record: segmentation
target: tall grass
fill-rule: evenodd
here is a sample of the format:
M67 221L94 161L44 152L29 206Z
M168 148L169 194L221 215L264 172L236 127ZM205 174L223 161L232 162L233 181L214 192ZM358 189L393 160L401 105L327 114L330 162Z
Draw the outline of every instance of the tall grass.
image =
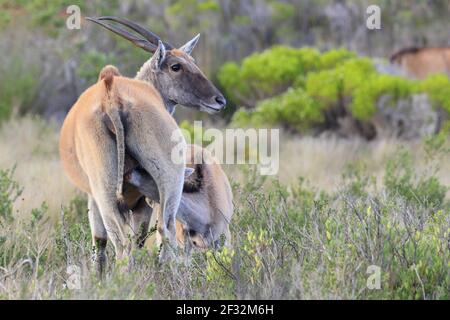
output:
M87 218L85 197L77 193L65 178L58 161L56 127L36 119L27 118L12 120L1 128L0 139L1 154L0 163L0 297L7 299L46 299L50 298L81 299L158 299L162 298L195 299L227 298L324 299L449 299L450 277L450 205L448 199L448 142L440 136L421 143L404 145L397 141L381 141L369 144L360 141L311 138L297 139L285 136L282 144L280 177L261 177L253 167L226 168L233 184L235 211L231 224L232 248L215 252L196 252L189 266L175 264L158 265L155 249L151 247L134 252L136 264L127 272L123 261L115 263L112 247L108 247L109 262L106 279L102 283L97 280L90 264L90 233ZM380 269L380 289L370 289L367 285L373 266ZM14 173L5 171L17 163ZM9 152L8 158L2 150Z

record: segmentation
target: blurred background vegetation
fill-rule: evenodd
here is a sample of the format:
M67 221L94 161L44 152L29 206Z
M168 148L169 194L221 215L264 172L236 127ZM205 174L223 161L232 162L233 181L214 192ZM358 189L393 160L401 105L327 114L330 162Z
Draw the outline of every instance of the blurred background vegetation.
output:
M449 46L450 6L446 0L429 1L413 0L406 2L351 0L286 0L282 1L216 0L83 1L75 0L0 0L0 120L15 114L35 113L61 121L82 91L94 82L101 67L108 63L117 65L124 75L133 76L149 55L126 41L84 20L80 30L70 30L65 27L67 17L66 8L72 4L80 5L82 16L115 15L137 21L175 45L180 45L199 32L203 35L194 55L200 67L227 95L230 107L217 119L237 125L266 125L279 126L294 132L320 133L328 129L345 136L357 134L370 139L384 132L410 138L439 131L444 126L450 106L449 79L444 77L436 77L420 83L400 78L386 64L386 58L400 48L411 46ZM382 9L382 30L370 30L366 28L366 7L376 2ZM190 119L205 116L185 110L177 112L177 117ZM413 106L405 112L404 104ZM396 106L397 112L385 106Z

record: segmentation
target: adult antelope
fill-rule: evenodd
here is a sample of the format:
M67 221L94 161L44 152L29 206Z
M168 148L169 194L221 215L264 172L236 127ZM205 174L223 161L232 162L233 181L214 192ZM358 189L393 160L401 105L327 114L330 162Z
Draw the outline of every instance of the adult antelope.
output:
M227 244L231 240L228 226L233 210L231 189L227 177L220 166L207 151L199 147L192 146L188 148L187 159L188 166L195 168L195 172L185 183L180 207L177 215L181 223L177 222L177 238L179 242L184 244L188 252L191 241L194 246L201 248L215 246L220 235L225 234ZM163 72L155 72L151 67L151 60L147 61L140 69L136 78L153 84L158 88L168 110L172 115L178 102L171 97L176 90L187 91L181 79L199 84L197 89L187 94L201 97L209 85L197 80L205 78L190 55L198 40L199 34L179 50L170 49L168 59L173 55L177 58L173 61L167 60L167 66L172 69L169 76ZM166 48L173 48L170 44L161 42L157 36L135 23L128 20L114 17L88 18L88 19L123 37L147 51L151 52L156 45ZM138 169L138 164L127 156L125 191L129 190L131 185L138 188L144 195L153 200L157 200L158 195L157 188L152 179L145 171ZM211 113L219 109L210 103L217 103L220 108L226 104L224 97L219 93L213 100L196 104L180 102L186 106ZM139 38L122 29L103 22L108 20L121 23L145 38ZM146 215L140 222L139 230L147 230L151 215ZM204 161L194 165L193 159L194 155ZM163 83L173 83L171 90L167 91ZM141 246L147 232L143 232L139 238ZM159 214L161 208L158 204L155 208ZM175 76L170 74L175 72Z
M189 55L198 40L198 35L179 49L174 48L146 30L147 39L138 39L125 31L137 45L154 54L140 70L135 80L127 79L111 73L111 78L102 79L82 94L65 119L61 132L60 145L61 160L70 179L82 190L89 194L89 216L97 266L100 274L104 267L107 238L112 241L119 259L129 247L124 224L128 221L135 233L138 228L146 232L151 214L151 208L147 205L144 195L135 187L129 184L125 186L123 198L131 212L130 218L119 210L116 191L120 191L120 165L121 152L120 141L115 141L123 129L124 141L128 156L138 163L145 173L150 175L158 187L158 194L162 208L158 221L158 232L164 237L162 257L166 243L175 244L175 223L174 219L180 200L184 174L184 165L175 165L167 159L174 144L170 139L173 130L177 128L173 119L166 110L172 113L176 104L181 104L212 113L219 111L225 106L225 100L221 94L203 74ZM121 127L113 113L114 109L119 111ZM114 101L115 105L109 110L104 101ZM150 85L138 80L147 80ZM109 99L113 94L117 99Z
M398 66L409 76L420 79L423 79L432 74L446 74L450 76L450 47L444 47L440 48L407 48L400 50L392 55L390 58L391 63Z
M172 162L171 153L174 147L186 147L184 140L173 141L172 136L179 128L165 108L162 99L154 87L142 81L115 76L111 74L86 90L70 110L62 126L60 141L60 155L63 166L70 179L82 190L89 194L89 217L92 233L93 242L100 252L97 260L99 264L98 269L101 274L105 258L104 254L107 237L113 242L118 260L129 254L131 247L126 226L130 219L126 212L119 211L116 189L118 182L119 163L116 140L112 132L120 129L114 125L111 131L110 121L115 122L114 118L110 117L111 110L116 110L126 131L124 131L127 150L156 181L163 209L159 218L158 231L163 234L162 260L166 259L169 252L168 246L176 246L175 216L180 202L184 179L185 163ZM134 204L134 209L138 214L145 209L137 200L129 197L124 201Z

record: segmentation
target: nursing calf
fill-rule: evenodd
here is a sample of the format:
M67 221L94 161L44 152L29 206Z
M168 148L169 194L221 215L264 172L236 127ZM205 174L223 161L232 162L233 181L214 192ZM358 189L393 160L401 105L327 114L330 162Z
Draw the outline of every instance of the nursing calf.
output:
M195 145L188 145L186 155L186 168L188 175L185 179L182 196L177 214L177 241L189 253L192 247L202 249L219 247L221 235L225 235L225 245L230 244L230 234L229 225L233 212L232 191L227 177L217 160L205 149ZM134 163L127 160L127 166L124 181L138 188L140 192L156 202L153 206L154 211L159 213L163 209L159 203L157 187L151 176L141 169ZM192 173L188 171L189 167L193 169ZM158 239L161 236L158 231Z

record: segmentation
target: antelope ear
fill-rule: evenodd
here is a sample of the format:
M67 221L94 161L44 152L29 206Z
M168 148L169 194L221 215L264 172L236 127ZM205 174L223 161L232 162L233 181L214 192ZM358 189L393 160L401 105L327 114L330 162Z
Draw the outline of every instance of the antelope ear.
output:
M161 40L158 40L158 45L157 49L153 55L151 59L151 65L154 70L159 70L166 56L166 49L164 45Z
M186 167L185 170L185 178L187 178L194 173L195 169L188 167Z
M195 47L200 37L200 34L197 34L196 36L181 47L178 49L180 50L190 55L191 55L191 53Z

